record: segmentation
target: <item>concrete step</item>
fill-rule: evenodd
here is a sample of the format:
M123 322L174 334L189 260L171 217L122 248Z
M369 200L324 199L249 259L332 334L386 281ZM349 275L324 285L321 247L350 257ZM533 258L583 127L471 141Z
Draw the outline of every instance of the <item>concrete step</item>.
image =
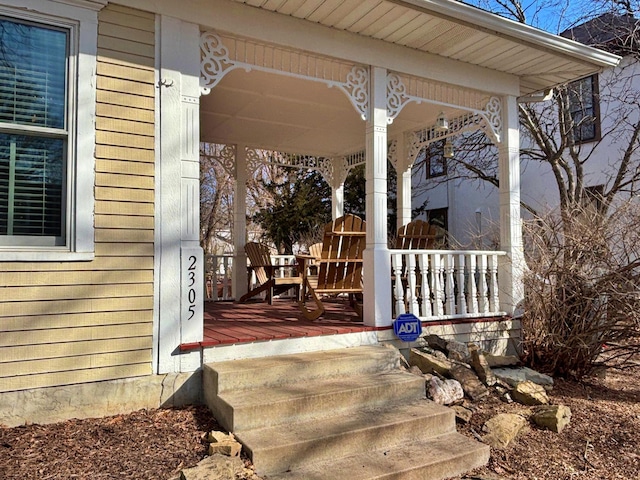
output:
M439 480L462 473L488 462L489 448L455 433L455 417L452 411L425 399L425 379L401 370L399 352L379 345L336 350L214 363L204 367L203 385L207 404L222 427L234 433L251 457L259 474L269 479L334 480L348 478L352 480Z
M236 437L244 446L254 464L259 466L259 473L263 475L285 471L301 467L306 464L360 453L364 447L367 451L388 448L404 443L408 438L413 441L426 440L438 436L455 432L454 411L424 399L410 404L374 409L360 410L295 424L295 428L271 427L237 432Z
M299 383L301 379L305 381L340 376L396 370L400 367L400 356L396 350L377 346L364 346L353 348L284 355L254 359L243 359L209 364L204 366L204 385L209 394L219 394L231 390L253 389L290 383Z
M397 371L378 374L362 374L339 378L320 379L312 382L301 378L298 383L286 384L264 388L228 391L207 402L209 407L220 424L225 428L233 432L305 421L315 418L362 409L364 406L373 407L412 402L425 397L425 379L403 371Z
M486 464L489 458L489 447L456 433L451 433L424 441L414 441L401 445L366 451L355 455L333 458L323 462L309 463L285 472L266 476L265 480L335 480L339 479L360 480L441 480L455 476Z

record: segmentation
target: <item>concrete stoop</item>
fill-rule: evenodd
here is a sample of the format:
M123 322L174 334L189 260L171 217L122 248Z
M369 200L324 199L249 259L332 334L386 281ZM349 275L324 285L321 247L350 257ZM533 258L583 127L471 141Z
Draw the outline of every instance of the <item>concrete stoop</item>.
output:
M424 379L401 370L399 352L379 345L346 349L231 361L205 365L203 376L204 395L207 404L220 424L235 435L250 456L258 474L268 479L335 480L346 478L350 480L390 479L399 480L439 480L460 474L487 463L489 456L489 447L456 433L454 411L426 400Z

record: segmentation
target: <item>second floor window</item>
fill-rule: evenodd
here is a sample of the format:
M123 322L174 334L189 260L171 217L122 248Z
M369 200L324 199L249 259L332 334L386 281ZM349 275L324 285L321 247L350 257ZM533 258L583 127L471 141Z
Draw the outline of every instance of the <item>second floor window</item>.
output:
M428 179L446 175L446 159L443 154L444 142L443 140L439 140L423 147L418 154L415 164L424 163L426 180Z
M598 83L597 76L594 75L589 77L573 82L568 85L569 104L570 114L574 124L573 132L575 141L581 143L600 139L600 126L598 93Z

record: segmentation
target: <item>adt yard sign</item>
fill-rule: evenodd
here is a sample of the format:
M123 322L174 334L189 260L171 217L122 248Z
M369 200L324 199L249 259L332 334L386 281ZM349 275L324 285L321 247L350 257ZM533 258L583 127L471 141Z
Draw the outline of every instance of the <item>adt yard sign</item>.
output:
M421 335L421 323L418 317L410 313L405 314L402 314L397 317L393 324L395 335L401 340L407 342L413 342Z

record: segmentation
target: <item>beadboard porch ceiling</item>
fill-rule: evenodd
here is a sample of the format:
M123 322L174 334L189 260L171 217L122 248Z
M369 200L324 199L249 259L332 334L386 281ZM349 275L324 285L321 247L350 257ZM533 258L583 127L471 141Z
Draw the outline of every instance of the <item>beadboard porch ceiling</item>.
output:
M326 84L257 70L249 71L237 70L227 74L210 94L201 97L201 136L204 141L247 145L253 147L293 153L331 157L336 157L364 150L365 134L365 124L345 94L337 88L329 88ZM416 130L433 122L442 109L451 117L462 112L426 103L409 103L388 128L389 136L405 131Z
M501 17L454 0L233 0L239 3L295 17L319 24L400 45L467 63L520 76L521 95L527 95L594 73L599 69L617 63L616 56L542 31Z

